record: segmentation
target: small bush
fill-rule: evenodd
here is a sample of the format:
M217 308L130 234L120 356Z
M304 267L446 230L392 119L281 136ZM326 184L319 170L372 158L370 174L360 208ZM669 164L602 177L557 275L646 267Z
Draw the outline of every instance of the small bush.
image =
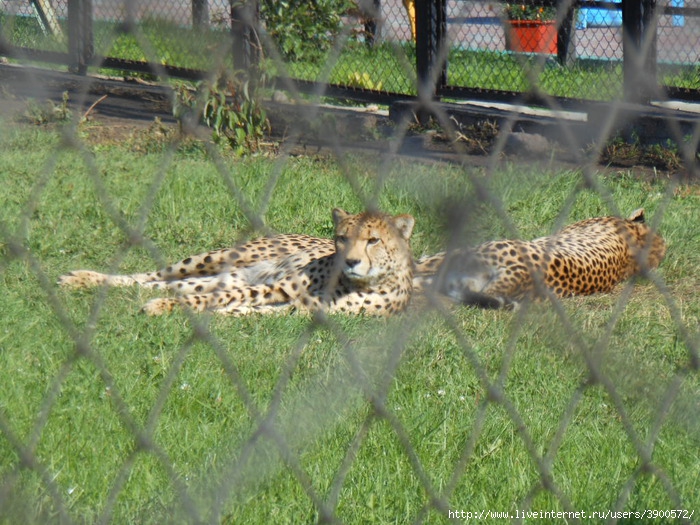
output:
M341 22L341 17L353 4L348 0L318 0L311 2L304 0L262 0L261 5L261 17L270 36L276 43L281 54L288 60L302 60L314 62L320 60L331 47L340 30Z
M178 90L175 108L176 117L182 122L187 114L198 107L202 107L201 114L203 122L213 130L212 135L215 144L226 142L236 154L241 155L257 151L261 141L269 130L269 123L264 110L258 99L250 81L243 76L235 74L212 83L203 82L195 93L183 87Z

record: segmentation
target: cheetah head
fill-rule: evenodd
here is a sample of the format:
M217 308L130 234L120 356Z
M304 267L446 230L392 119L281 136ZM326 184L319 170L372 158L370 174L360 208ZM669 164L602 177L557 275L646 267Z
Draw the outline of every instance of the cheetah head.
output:
M642 269L657 268L665 256L666 252L666 244L662 237L655 232L646 224L645 219L644 209L640 208L632 213L624 223L631 237L633 249L636 257L634 273L640 273Z
M413 265L409 241L414 225L414 218L409 215L401 215L393 216L377 212L365 212L354 215L340 209L334 209L333 214L335 229L335 241L340 269L345 277L356 285L364 287L376 285L389 277L404 274L411 276Z

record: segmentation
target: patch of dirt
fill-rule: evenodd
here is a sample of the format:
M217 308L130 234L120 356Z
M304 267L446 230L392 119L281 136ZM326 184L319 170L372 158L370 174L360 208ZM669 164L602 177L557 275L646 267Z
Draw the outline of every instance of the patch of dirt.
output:
M176 123L171 108L172 93L169 89L135 80L120 80L98 77L84 77L51 70L2 64L0 70L0 115L16 119L22 118L30 101L41 104L51 101L56 105L62 104L65 92L68 98L68 107L74 115L118 127L141 127L149 125L157 116L164 122Z
M128 144L145 151L178 137L179 127L172 111L173 92L169 88L132 79L123 80L97 77L83 77L45 69L0 64L0 117L17 121L26 120L28 103L61 105L66 92L68 108L73 116L85 118L81 130L90 144ZM395 125L389 117L339 108L322 108L317 112L304 107L267 101L266 105L273 131L268 146L274 153L282 142L284 151L293 155L313 155L336 156L342 152L383 153L394 151L399 155L427 162L452 162L477 166L493 166L493 149L499 134L498 125L487 118L472 125L458 126L457 140L450 140L439 130L410 127L409 132L398 146L391 137ZM511 132L501 157L566 169L581 168L581 162L570 152L556 151L556 144L536 134ZM614 172L632 169L642 177L654 178L683 169L680 165L659 160L660 149L653 150L656 156L637 154L630 148L622 148L618 141L605 149L596 170ZM207 140L212 132L201 126L195 130L196 137Z
M89 143L97 145L103 144L107 145L128 143L134 140L134 137L144 130L147 130L152 124L141 122L136 123L128 120L110 119L109 120L97 118L85 124L83 130Z

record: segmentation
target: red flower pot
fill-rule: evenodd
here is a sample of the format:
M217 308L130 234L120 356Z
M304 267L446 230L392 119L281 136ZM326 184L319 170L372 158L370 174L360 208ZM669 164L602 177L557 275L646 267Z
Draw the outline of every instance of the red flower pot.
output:
M506 40L507 47L509 51L523 52L557 54L557 29L555 21L523 20L509 20L507 28L508 33Z

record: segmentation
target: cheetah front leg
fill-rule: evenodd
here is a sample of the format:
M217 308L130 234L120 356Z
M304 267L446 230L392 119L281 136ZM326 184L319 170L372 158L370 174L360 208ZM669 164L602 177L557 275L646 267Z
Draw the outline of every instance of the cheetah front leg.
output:
M418 276L433 276L438 272L440 267L444 262L446 258L446 252L439 252L439 253L427 256L423 256L416 260L415 261L415 267L414 274Z
M252 311L256 309L261 310L261 307L287 305L291 302L292 296L280 286L266 285L254 285L240 288L220 290L209 293L183 295L175 298L158 298L150 301L141 309L149 315L159 315L170 312L177 306L185 306L197 312L202 312L208 310L221 314L236 315L241 315L240 310Z
M170 312L179 306L187 307L196 312L202 312L206 310L215 310L219 309L230 301L235 301L232 292L209 292L211 293L189 294L171 298L158 298L150 300L142 307L142 311L147 314L152 316L165 314Z
M214 309L211 313L235 317L239 317L256 314L264 315L269 314L274 314L279 315L292 313L296 308L290 304L280 304L278 305L268 305L254 306L240 305L223 309ZM176 299L166 298L159 298L148 302L141 310L148 315L155 316L166 314L183 304Z
M149 301L142 307L141 311L151 316L163 315L170 312L181 303L177 298L157 298Z

